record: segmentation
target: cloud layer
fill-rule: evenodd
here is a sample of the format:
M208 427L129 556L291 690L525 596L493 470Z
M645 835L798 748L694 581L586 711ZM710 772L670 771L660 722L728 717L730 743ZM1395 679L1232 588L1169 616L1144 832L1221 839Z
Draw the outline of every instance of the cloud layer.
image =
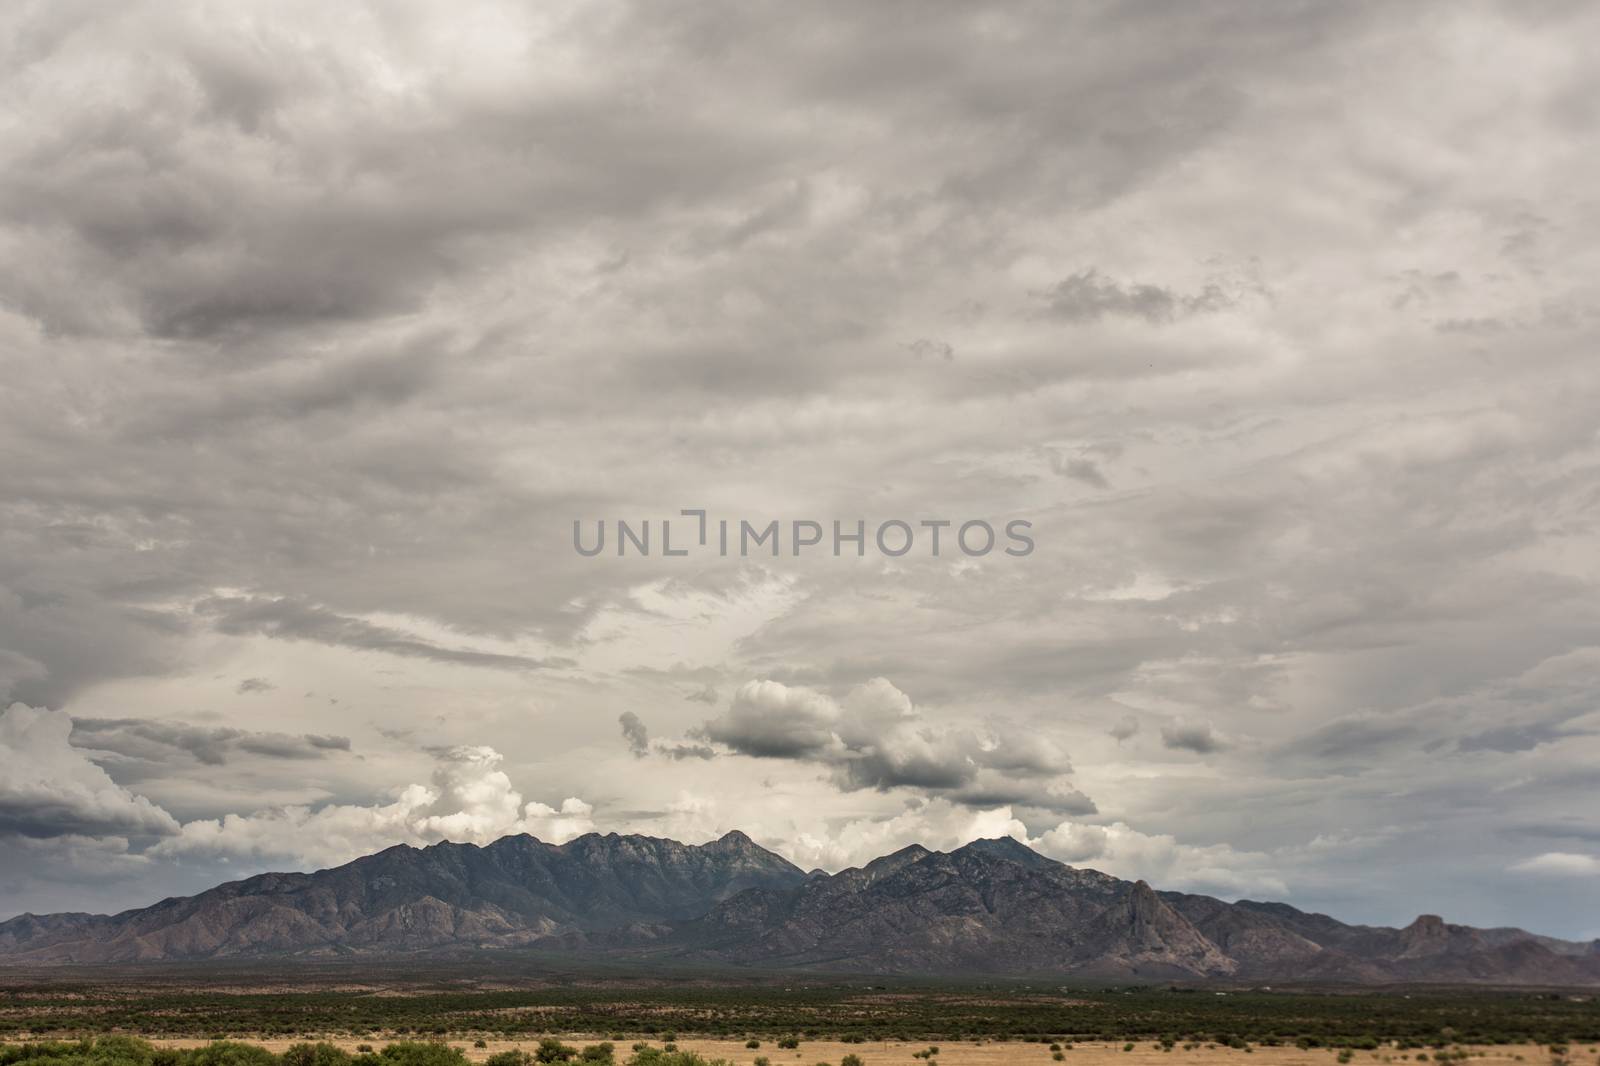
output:
M1600 640L1597 232L1592 7L1494 4L908 5L702 5L287 3L10 4L0 19L0 448L0 702L7 710L0 893L15 907L125 907L268 865L318 863L382 842L580 825L694 835L737 826L822 866L852 861L891 843L1004 831L1156 881L1277 895L1357 921L1407 921L1417 912L1596 936L1580 870L1598 851ZM580 557L571 523L675 517L686 507L737 520L1030 520L1038 548L1029 557Z

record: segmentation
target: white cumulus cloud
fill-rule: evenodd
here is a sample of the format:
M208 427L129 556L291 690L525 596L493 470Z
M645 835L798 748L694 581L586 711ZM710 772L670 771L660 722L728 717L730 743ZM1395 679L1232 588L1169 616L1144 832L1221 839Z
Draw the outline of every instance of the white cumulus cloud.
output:
M441 751L430 784L413 783L400 788L391 802L371 805L329 804L320 807L288 806L185 823L179 834L156 844L151 853L174 856L188 854L263 859L282 859L320 865L335 865L397 843L420 845L446 840L486 844L508 834L528 833L548 842L560 843L594 829L593 807L576 797L567 798L557 807L525 799L500 767L502 755L489 746L460 746Z
M15 702L0 715L0 834L39 838L115 835L132 836L162 836L178 832L178 823L166 810L118 785L109 775L69 742L73 719L65 712L34 708Z
M1101 826L1066 821L1030 842L1040 852L1070 865L1084 866L1130 880L1142 879L1161 888L1193 891L1230 897L1257 896L1284 897L1291 891L1268 853L1236 849L1226 844L1196 845L1182 844L1169 834L1146 834L1122 822Z
M1516 872L1559 876L1582 877L1600 875L1600 857L1576 853L1560 852L1546 852L1515 864L1510 869Z

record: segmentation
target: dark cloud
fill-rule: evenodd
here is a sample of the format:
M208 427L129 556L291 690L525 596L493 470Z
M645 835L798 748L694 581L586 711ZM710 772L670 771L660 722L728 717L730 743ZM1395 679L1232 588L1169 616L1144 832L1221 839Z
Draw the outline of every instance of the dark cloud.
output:
M73 743L78 747L161 764L180 751L207 766L224 766L231 754L241 752L277 759L315 759L333 751L347 752L351 750L350 738L332 735L258 732L226 727L203 727L179 722L124 718L114 719L75 717L72 724Z
M1084 483L1096 488L1106 489L1111 486L1098 465L1088 459L1069 459L1062 462L1056 472L1064 476Z
M502 669L527 670L572 664L570 659L543 660L530 657L483 652L439 645L385 626L339 614L318 605L282 598L234 597L210 597L195 603L195 612L208 618L218 632L236 635L257 634L284 640L303 640L355 649L430 660L444 663Z
M116 588L103 588L91 574L117 553L93 542L71 553L87 561L78 569L52 558L47 544L54 530L40 527L37 542L17 528L9 535L16 552L0 552L0 690L5 698L42 706L58 706L83 687L109 678L159 675L172 667L172 644L186 629L182 621L127 601ZM84 654L84 641L93 643L94 654ZM0 499L0 515L6 512L6 503Z
M1198 292L1186 294L1151 284L1118 282L1091 268L1067 277L1048 290L1037 294L1050 315L1075 323L1092 322L1108 316L1137 318L1153 324L1168 324L1191 316L1225 310L1233 306L1236 301L1215 284L1208 284Z
M249 677L241 680L236 687L236 692L242 694L272 691L277 687L266 679L257 677Z
M1215 730L1210 722L1186 722L1181 720L1161 727L1162 744L1169 749L1190 751L1199 754L1210 754L1221 750L1227 746L1226 742Z
M673 760L709 760L717 757L717 752L715 748L706 744L684 743L658 743L655 748L657 752Z
M749 682L738 689L727 712L706 722L699 731L706 739L744 755L814 763L827 768L835 785L843 791L916 789L972 806L980 806L1000 794L1024 796L1034 805L1049 791L1045 782L1072 772L1067 756L1052 742L1019 728L995 729L987 737L971 730L940 728L927 721L904 694L881 677L854 688L841 703L810 688L769 681ZM1067 798L1067 806L1079 806L1079 800Z
M1457 749L1462 752L1484 751L1506 753L1529 751L1539 746L1577 735L1582 731L1550 723L1529 723L1520 725L1506 725L1461 738L1457 744Z
M1076 789L1026 781L1009 781L985 774L976 783L945 794L945 798L971 808L988 809L1004 806L1014 807L1018 817L1026 819L1033 818L1052 828L1061 818L1093 815L1098 813L1097 805L1087 795Z
M706 737L739 753L756 757L801 759L818 758L836 742L833 727L838 715L838 707L826 697L808 690L792 688L777 682L754 682L741 687L735 694L728 710L721 716L708 720L702 728Z
M1397 717L1358 716L1339 719L1287 745L1289 751L1323 760L1371 760L1416 740L1417 730L1413 723Z
M954 349L948 342L924 338L919 338L905 345L915 359L922 359L926 357L942 359L948 361L954 359Z
M642 758L649 754L649 740L648 731L642 720L634 712L628 711L620 715L618 719L624 739L631 754L638 758Z
M33 839L117 837L126 848L128 838L153 838L178 832L178 823L170 814L144 796L134 795L113 781L107 773L69 743L72 721L64 712L39 709L16 703L0 712L0 839L10 835Z

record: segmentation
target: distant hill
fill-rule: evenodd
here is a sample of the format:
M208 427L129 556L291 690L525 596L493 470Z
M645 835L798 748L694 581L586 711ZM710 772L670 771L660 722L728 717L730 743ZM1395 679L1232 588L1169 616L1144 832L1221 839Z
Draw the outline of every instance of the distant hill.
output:
M267 874L113 916L74 914L22 916L0 924L0 963L87 963L376 954L526 947L582 955L712 962L755 967L914 974L1068 974L1091 978L1379 983L1406 982L1600 986L1600 944L1562 941L1513 929L1474 929L1425 915L1403 929L1349 925L1279 903L1236 902L1167 891L1058 863L1009 838L976 841L946 854L913 846L837 874L807 873L736 831L699 847L652 837L589 834L557 847L523 834L484 846L444 843L421 849L401 846L312 874Z

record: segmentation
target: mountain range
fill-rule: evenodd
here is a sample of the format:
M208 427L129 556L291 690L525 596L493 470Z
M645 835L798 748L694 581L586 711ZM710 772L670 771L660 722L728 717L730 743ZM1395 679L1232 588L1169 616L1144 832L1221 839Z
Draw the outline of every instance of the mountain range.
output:
M1167 892L1049 859L1011 838L980 840L946 853L911 846L840 873L806 872L737 831L697 847L654 837L588 834L557 846L520 834L483 846L446 842L419 849L402 845L315 873L268 873L115 915L25 914L0 924L0 965L303 957L528 948L586 957L670 960L757 968L930 975L1072 975L1087 979L1227 980L1232 982L1447 983L1559 986L1600 985L1600 942L1569 942L1509 928L1477 929L1424 914L1404 929L1353 925L1285 905Z

